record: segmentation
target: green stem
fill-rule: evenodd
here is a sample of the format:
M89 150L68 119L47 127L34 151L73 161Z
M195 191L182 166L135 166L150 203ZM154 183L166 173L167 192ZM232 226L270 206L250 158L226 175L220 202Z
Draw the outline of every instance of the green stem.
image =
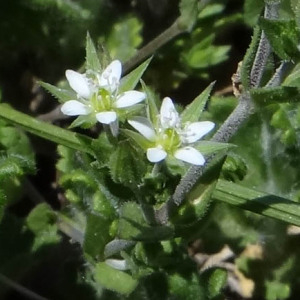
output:
M19 126L23 129L31 133L40 137L76 150L79 150L93 155L93 151L91 148L92 139L80 134L76 133L70 131L48 123L38 120L37 118L31 117L12 108L5 104L0 104L0 117L12 124Z
M211 197L215 200L224 202L255 213L273 218L293 225L300 226L300 204L291 200L273 195L261 192L248 188L242 186L234 183L223 180L219 180L217 185Z

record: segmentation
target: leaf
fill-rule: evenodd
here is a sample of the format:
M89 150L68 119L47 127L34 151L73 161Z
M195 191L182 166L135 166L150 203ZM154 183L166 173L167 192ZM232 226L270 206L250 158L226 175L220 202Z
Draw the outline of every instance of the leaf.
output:
M288 223L298 226L300 226L300 204L291 200L262 192L257 191L249 188L244 187L240 185L222 180L219 180L215 190L213 193L212 198L215 200L225 202L230 204L241 208L247 210L282 221Z
M56 143L64 145L73 149L93 154L93 152L90 146L92 139L86 136L71 132L70 131L48 123L39 120L17 111L4 104L0 104L0 117L12 123L21 127L25 130L31 133Z
M298 103L300 100L300 89L296 87L284 86L279 86L281 87L277 87L263 88L253 89L250 91L252 99L256 102L255 103L261 106L264 106L277 103Z
M169 282L170 294L176 299L194 300L197 299L207 299L205 294L205 290L203 285L199 282L199 275L195 273L188 275L190 276L185 276L176 273L169 276L168 281Z
M92 212L87 215L87 221L86 228L84 236L83 251L90 257L94 260L104 260L104 249L106 245L111 239L109 232L110 226L112 221L102 216L93 214Z
M283 83L284 86L293 86L299 88L300 88L300 63L298 63L288 75L284 80Z
M225 286L227 282L227 271L223 269L218 268L213 270L212 271L208 280L208 284L207 286L209 299L215 299L220 295L221 295L222 290Z
M255 26L254 29L253 34L250 45L249 46L243 59L241 67L240 74L239 73L239 68L237 74L240 79L242 83L243 89L247 91L251 86L250 77L251 71L256 54L257 49L259 44L261 33L259 26Z
M109 166L112 178L115 182L123 184L128 187L132 187L136 186L141 183L146 171L146 167L143 155L129 144L128 142L124 142L119 144L117 148L111 156Z
M144 241L156 241L165 240L173 236L173 228L168 226L151 226L146 223L143 213L140 207L137 203L133 202L127 202L121 207L120 214L121 217L119 222L118 229L118 234L119 238L127 240Z
M58 228L56 224L57 218L56 214L47 203L41 203L34 208L27 217L26 222L27 227L35 234L35 238L32 247L33 251L37 251L40 248L50 244L55 244L60 243L61 237L58 233Z
M143 74L151 61L152 57L150 57L135 69L129 73L129 74L122 78L120 84L119 89L119 93L125 92L134 89L140 80Z
M271 281L267 280L265 283L266 289L266 300L278 300L278 299L282 300L286 299L290 296L291 292L291 288L289 283L284 283L277 281Z
M39 84L54 96L59 102L63 103L70 100L77 99L77 97L74 91L60 88L45 82L39 81Z
M180 14L180 16L178 22L180 28L187 31L191 31L193 27L196 22L199 11L199 1L197 0L181 0L179 4Z
M97 51L93 42L89 34L90 33L87 33L86 40L86 71L92 70L93 71L99 73L102 71L100 61L98 56Z
M181 115L181 118L183 123L190 122L194 122L198 121L201 116L201 114L203 111L210 96L213 87L215 83L216 82L213 82L198 96L185 108Z
M114 269L103 262L104 263L100 263L96 264L96 267L94 273L95 278L96 282L106 289L114 291L121 294L127 295L131 293L136 288L138 283L137 280L133 279L130 275L124 272Z
M297 46L298 46L300 39L300 33L294 20L272 20L261 18L260 21L260 25L266 34L274 52L283 60L300 60L300 52Z

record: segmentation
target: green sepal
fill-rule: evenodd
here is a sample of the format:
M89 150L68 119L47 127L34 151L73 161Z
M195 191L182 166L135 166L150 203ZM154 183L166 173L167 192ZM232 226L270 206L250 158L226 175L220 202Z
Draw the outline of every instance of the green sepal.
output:
M152 242L156 241L165 240L173 237L174 233L172 226L161 226L159 225L155 226L151 226L146 223L141 207L137 203L133 202L127 202L121 207L120 212L120 219L118 229L118 237L125 240L144 241Z
M94 126L97 122L95 115L91 114L87 115L82 115L78 117L70 124L69 129L75 128L76 127L80 127L84 129L88 129Z
M99 73L102 71L100 61L98 56L97 51L93 42L89 34L90 33L87 33L86 40L86 71L90 71L89 70Z
M181 115L181 119L183 123L190 122L194 122L198 121L201 116L201 114L203 111L210 96L213 87L215 83L216 82L212 82L206 89L189 104L184 110Z
M193 146L195 148L204 155L208 155L221 151L227 152L230 149L236 147L236 145L227 143L222 143L210 141L200 141L197 145Z
M199 1L197 0L181 0L179 4L180 14L180 16L178 20L178 24L180 28L186 31L191 31L193 27L197 20L197 18L199 11Z
M110 172L113 180L117 183L120 183L128 187L134 187L142 182L142 178L143 178L146 172L146 166L143 158L143 154L139 153L142 151L138 151L127 142L123 142L118 145L116 150L112 154L109 163Z
M151 119L152 124L158 124L159 110L156 103L157 103L157 101L154 93L141 79L141 82L143 89L146 94L146 98L147 108L146 106L147 112L147 116L150 121Z
M139 82L143 74L147 68L152 59L152 57L150 57L135 69L121 79L119 89L118 91L120 95L123 92L130 91L128 90L133 90Z
M253 89L250 91L251 95L252 98L257 105L262 106L266 106L271 104L282 103L298 103L300 100L300 89L296 87L284 86L279 86L281 87L277 87L263 88Z
M286 60L300 60L300 52L297 46L298 46L300 39L300 33L297 27L295 20L272 20L261 18L260 21L260 26L264 31L271 45L273 50L281 59Z
M61 103L68 102L66 101L72 100L76 100L77 98L76 93L70 89L71 90L67 89L60 88L45 82L39 81L39 84L49 92Z
M87 216L87 222L84 236L83 249L84 253L90 258L94 260L104 260L104 253L105 245L112 239L110 236L109 231L111 223L111 220L103 216L94 214L90 212Z
M134 131L126 129L122 129L121 132L127 136L132 140L139 146L143 149L146 150L149 148L150 148L154 145L152 143L140 134Z
M94 275L96 282L106 289L122 294L127 295L131 293L137 287L138 281L134 279L128 274L122 271L114 269L106 264L105 262L97 263L94 271Z

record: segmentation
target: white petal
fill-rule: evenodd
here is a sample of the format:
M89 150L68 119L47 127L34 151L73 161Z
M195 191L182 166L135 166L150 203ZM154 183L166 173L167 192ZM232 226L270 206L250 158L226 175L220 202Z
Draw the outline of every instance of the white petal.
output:
M151 122L146 118L142 117L136 117L128 121L128 123L134 128L142 135L146 138L151 141L154 141L156 136L156 135Z
M156 147L158 148L148 148L147 151L147 157L150 162L156 163L161 161L165 159L167 155L166 151L163 150L163 149Z
M65 74L71 88L80 96L84 98L88 98L89 97L91 92L90 89L87 78L83 75L79 73L72 70L67 70Z
M179 117L179 116L172 101L169 97L167 97L163 99L163 100L160 111L160 118L161 124L163 128L173 128L177 126L180 120Z
M115 269L123 271L126 270L130 269L129 268L128 263L127 265L126 260L112 259L107 259L106 258L105 263Z
M99 81L100 86L108 88L112 93L117 87L119 83L121 77L122 67L121 63L119 60L115 60L110 63L100 76Z
M186 148L182 148L176 151L174 155L176 158L194 165L204 165L205 161L204 157L203 156L199 151L194 148L190 147L184 147Z
M105 124L109 124L115 121L116 121L117 117L117 114L113 111L109 111L105 112L101 112L96 114L96 119L101 123Z
M204 121L202 122L196 122L189 124L185 127L184 131L181 135L182 141L185 143L193 143L200 139L201 138L213 129L215 125L213 122L208 121Z
M90 113L91 111L91 109L89 107L82 103L76 100L71 100L64 103L61 108L62 113L66 115L73 116L82 115L86 115Z
M116 99L115 106L118 108L123 108L131 106L136 104L144 100L146 96L145 93L136 91L127 91L118 96L117 101Z

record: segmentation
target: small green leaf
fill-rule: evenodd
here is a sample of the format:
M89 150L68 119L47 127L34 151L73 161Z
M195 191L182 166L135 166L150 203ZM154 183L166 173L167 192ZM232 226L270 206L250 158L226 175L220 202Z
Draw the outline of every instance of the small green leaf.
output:
M197 18L199 11L199 1L197 0L181 0L179 4L180 14L179 21L179 25L182 29L187 31L191 31L197 19Z
M87 71L91 70L95 72L101 72L101 66L99 58L94 44L89 34L90 33L87 33L86 42L86 69Z
M46 245L59 243L62 237L58 233L58 228L56 223L57 219L57 215L51 208L47 203L41 203L34 208L27 217L26 222L27 227L35 234L34 242L32 246L32 250L35 251L42 247Z
M300 39L300 33L296 25L295 20L270 20L262 18L260 20L260 25L266 34L274 52L282 59L287 60L293 60L300 59L300 52L297 46L298 46Z
M256 102L255 103L261 106L264 106L277 103L298 103L300 100L300 89L296 87L285 86L281 86L279 87L263 88L253 89L250 91L252 99Z
M118 234L119 238L127 240L144 241L154 241L165 240L173 236L174 232L172 227L164 226L151 226L146 223L143 213L140 207L137 203L133 202L126 202L122 207L120 211L121 218L119 223L118 230Z
M87 217L87 221L85 233L84 238L83 249L85 253L93 259L97 259L104 260L104 249L106 244L112 239L109 234L109 229L111 224L110 220L102 216L90 213Z
M59 102L63 103L70 100L75 99L77 99L76 95L74 91L60 88L57 87L48 83L47 83L40 81L39 84L54 96Z
M194 122L198 121L201 115L210 96L213 87L215 82L213 82L198 96L185 108L181 115L181 118L183 123L188 122Z
M244 18L247 24L253 27L256 25L260 15L264 7L264 1L260 0L245 0L244 3Z
M146 166L143 158L143 154L141 155L140 151L138 151L134 148L127 142L124 142L119 144L117 148L111 156L109 164L111 174L112 178L116 183L120 183L126 186L131 187L135 186L141 183L143 177L144 177L146 170Z
M152 58L153 57L150 57L135 69L129 73L129 74L122 78L120 84L119 89L119 93L125 92L129 90L133 90L136 86L140 80L143 74L147 68Z
M137 286L138 282L134 279L128 274L124 272L114 269L103 262L104 263L98 263L96 266L94 273L95 278L96 282L102 286L102 287L115 292L122 294L127 295L134 291L134 290Z
M211 273L208 280L208 287L207 285L209 299L214 299L218 297L221 293L227 281L227 271L223 269L221 269L217 268L219 269L214 269Z

